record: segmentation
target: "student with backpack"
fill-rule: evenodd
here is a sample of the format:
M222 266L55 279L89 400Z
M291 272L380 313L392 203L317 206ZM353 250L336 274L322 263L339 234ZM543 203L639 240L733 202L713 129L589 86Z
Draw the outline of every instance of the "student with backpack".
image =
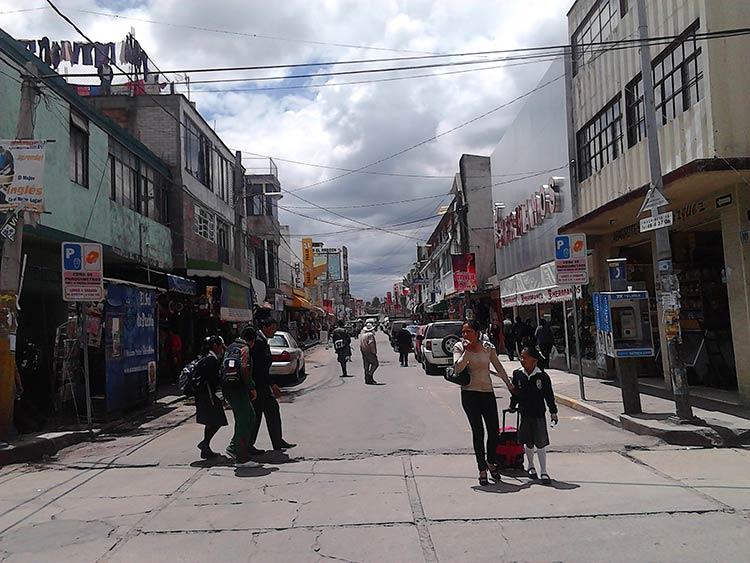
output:
M223 394L229 403L234 415L234 433L226 451L229 456L235 460L236 465L257 467L261 465L250 460L249 453L255 419L255 413L251 403L257 396L256 390L251 371L251 351L255 343L256 333L253 327L249 325L242 329L240 335L227 349L224 355L220 376Z
M558 422L557 408L550 378L538 365L543 356L536 347L526 346L521 352L521 359L522 369L518 369L513 372L513 384L518 391L511 398L510 411L520 410L520 422L518 430L518 441L524 445L528 466L528 475L533 479L540 478L543 484L547 485L551 483L546 464L546 449L550 442L547 428L546 413L548 406L553 424ZM539 460L540 472L538 477L534 463L534 453L535 449Z
M220 385L220 378L221 360L226 349L222 336L215 335L205 339L203 347L203 356L196 366L193 379L193 386L195 391L196 419L197 423L204 425L204 438L197 446L200 451L202 459L219 458L220 454L211 450L210 445L211 440L220 428L228 424L223 405L223 401L216 395Z

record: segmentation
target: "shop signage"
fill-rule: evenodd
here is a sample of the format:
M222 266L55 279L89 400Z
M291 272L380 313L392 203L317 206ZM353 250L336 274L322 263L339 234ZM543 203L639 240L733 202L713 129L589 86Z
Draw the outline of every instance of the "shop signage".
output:
M503 207L496 207L496 247L500 248L508 245L542 223L554 213L562 212L562 195L548 186L544 186L523 203L519 205L506 216L501 217Z
M640 220L640 231L641 233L655 230L673 225L674 219L674 213L670 210L669 212L663 213Z
M457 255L451 255L454 286L454 291L458 293L469 291L473 291L477 289L476 263L474 252Z
M716 206L716 208L719 208L727 206L732 204L733 198L732 199L732 194L727 194L716 198L715 202Z
M694 201L674 210L674 223L679 223L685 221L701 214L708 210L705 200ZM619 242L636 236L640 233L639 228L639 223L634 223L614 232L612 236L614 242Z
M508 307L568 301L573 299L573 293L572 289L569 285L568 287L556 287L506 296L501 296L501 307Z
M87 243L63 242L62 247L63 301L100 301L104 300L103 277L103 257L101 244Z
M5 221L0 229L0 235L4 238L12 242L15 240L15 236L17 228L18 220L18 211L13 211L8 214Z
M586 234L572 234L570 235L560 235L555 238L555 261L557 280L557 285L587 285L589 277L588 272L587 249L586 238Z
M21 208L41 214L44 210L44 172L45 150L46 141L34 140L0 140L0 211L9 211Z

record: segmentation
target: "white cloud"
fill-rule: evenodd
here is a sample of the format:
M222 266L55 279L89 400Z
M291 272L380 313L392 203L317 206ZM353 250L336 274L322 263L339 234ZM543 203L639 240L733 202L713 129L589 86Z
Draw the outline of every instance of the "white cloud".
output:
M566 35L565 13L572 0L480 1L457 2L424 0L369 2L327 0L314 3L292 0L271 4L257 0L215 0L211 3L168 0L136 3L134 8L119 14L164 22L291 39L263 39L102 17L75 10L106 11L107 1L69 0L59 6L95 40L118 41L133 25L140 41L162 70L405 56L401 53L310 44L292 39L428 52L476 51L562 43ZM421 79L298 90L196 94L195 89L235 89L278 86L278 82L212 84L194 87L194 100L231 149L355 169L447 129L499 105L534 87L547 67L547 62ZM488 154L522 105L517 104L440 139L377 166L373 170L403 173L454 175L462 153ZM411 264L415 241L374 230L322 237L323 242L346 244L350 249L353 292L365 298L384 293ZM450 179L418 179L356 174L299 193L322 207L391 201L449 192ZM49 10L0 16L0 26L16 37L74 39L74 31ZM345 210L341 214L375 225L398 223L434 214L439 198L406 204ZM336 171L277 162L284 189L293 189L340 174ZM281 212L296 234L337 231L337 227ZM337 223L352 224L328 212L299 208L295 211ZM318 77L314 83L336 83L369 78L355 77ZM308 206L290 194L281 199L281 206ZM18 9L17 1L0 0L0 12ZM421 228L403 233L426 239L432 228ZM226 74L193 74L192 79L226 78ZM232 77L263 75L257 72L231 73ZM418 72L445 72L453 69L435 69Z

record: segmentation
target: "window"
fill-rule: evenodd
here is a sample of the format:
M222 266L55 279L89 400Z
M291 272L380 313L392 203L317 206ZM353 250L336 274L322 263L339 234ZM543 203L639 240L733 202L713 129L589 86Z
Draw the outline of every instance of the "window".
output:
M579 181L584 180L603 167L608 163L614 160L623 152L621 99L619 94L577 133L577 154Z
M263 184L256 184L248 183L247 185L246 212L247 216L261 216L266 214L266 198L264 195Z
M220 155L217 149L214 148L212 160L212 190L225 202L230 203L231 199L234 168L230 161Z
M220 261L226 264L229 264L230 258L229 248L230 244L229 227L228 225L222 222L217 222L217 242L219 249L219 257Z
M620 5L620 16L623 17L626 15L629 7L629 0L621 0L619 1Z
M195 208L195 232L200 236L212 242L215 241L215 216L203 208L196 205Z
M263 241L261 246L255 249L255 269L256 277L261 281L268 283L267 277L266 266L266 256L265 241Z
M625 89L626 118L628 147L632 147L646 137L643 89L642 76L639 74L636 78L627 85Z
M167 223L168 217L167 181L160 173L140 159L122 145L110 137L109 144L111 199L145 216L162 223Z
M207 188L212 189L211 179L212 175L212 154L213 150L212 143L202 134L194 122L186 118L186 122L183 132L184 139L183 140L185 156L185 168L198 180Z
M270 217L276 217L275 208L275 202L273 198L269 196L264 196L265 202L266 211L266 215ZM265 184L263 188L265 194Z
M80 186L88 188L89 184L89 139L88 120L73 112L71 112L70 117L70 179Z
M592 44L606 41L617 23L616 15L618 11L614 5L614 0L598 0L587 15L572 37L572 52L573 72L574 76L580 67L594 57L600 47Z
M700 22L696 22L655 59L653 64L655 95L657 119L660 115L663 125L688 109L703 97L703 72L700 57L702 50L697 41L696 35Z
M268 278L267 283L270 288L276 288L277 286L278 257L277 247L275 243L269 241L267 242L268 254Z

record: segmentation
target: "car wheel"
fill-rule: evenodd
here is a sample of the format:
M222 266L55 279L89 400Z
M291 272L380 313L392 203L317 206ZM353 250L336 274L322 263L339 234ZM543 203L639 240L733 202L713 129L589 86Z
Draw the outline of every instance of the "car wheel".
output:
M447 355L451 357L453 353L453 349L460 339L459 337L454 335L450 335L443 338L441 345L443 352Z

